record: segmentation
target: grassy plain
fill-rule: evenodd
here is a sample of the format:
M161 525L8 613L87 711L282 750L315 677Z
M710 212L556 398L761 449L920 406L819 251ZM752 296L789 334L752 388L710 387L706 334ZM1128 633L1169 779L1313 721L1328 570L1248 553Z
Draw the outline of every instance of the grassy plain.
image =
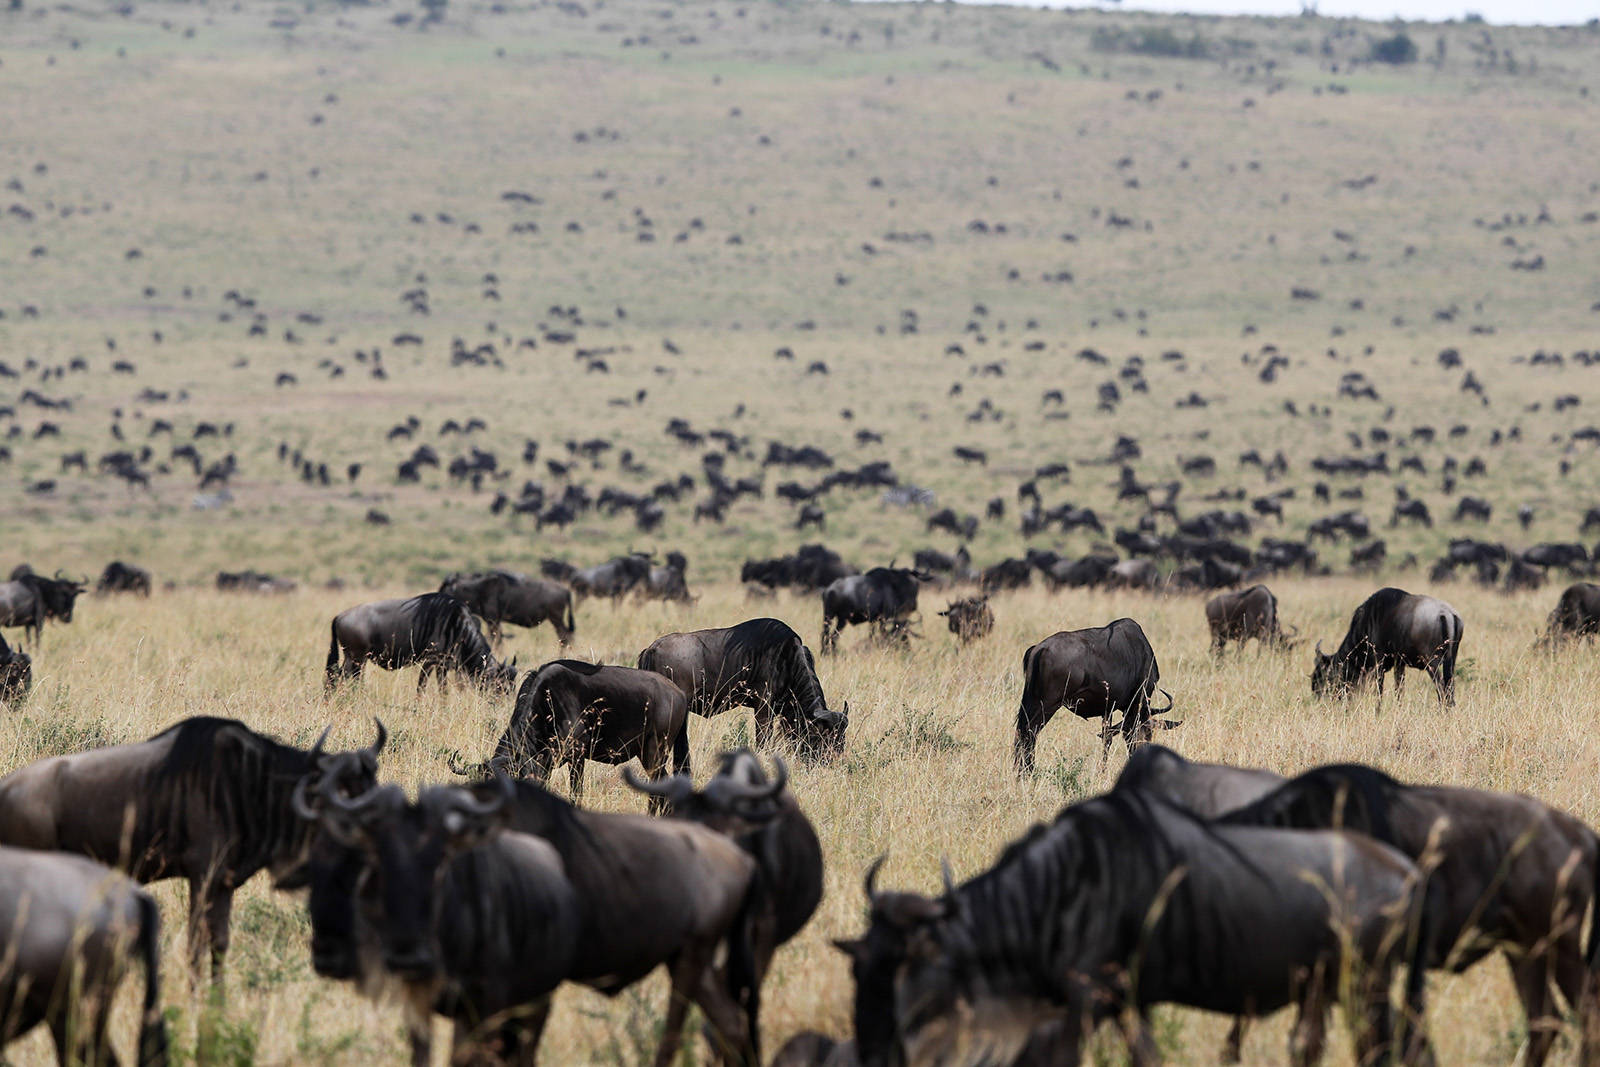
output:
M1570 437L1592 417L1597 373L1570 357L1600 348L1597 30L1407 26L1425 61L1395 70L1358 61L1398 27L1315 19L1219 20L924 4L452 4L440 25L395 25L396 4L32 5L1 14L0 359L21 377L1 381L0 539L6 560L87 573L120 556L177 585L146 602L85 600L73 625L48 630L32 700L0 723L0 765L151 734L186 714L224 714L305 743L329 720L354 744L380 713L394 730L384 774L407 784L444 778L447 750L486 751L510 710L465 691L415 700L413 674L377 677L328 706L318 690L328 616L358 600L432 587L445 570L562 555L587 564L634 543L685 549L701 599L693 607L580 605L581 654L624 663L659 633L773 612L814 640L820 616L813 600L748 603L731 579L741 559L793 549L792 508L772 498L735 505L725 526L693 525L686 500L653 536L592 514L565 532L488 514L491 492L541 478L568 440L604 437L617 449L578 480L639 490L700 467L700 453L662 435L669 417L749 437L729 474L753 473L768 440L818 444L849 466L879 458L963 513L1005 496L1009 511L971 543L978 564L1019 553L1014 490L1040 463L1070 461L1072 483L1041 488L1129 525L1101 458L1119 433L1139 437L1143 480L1175 478L1182 458L1214 454L1220 474L1184 490L1186 515L1214 488L1295 489L1283 536L1328 509L1311 501L1311 457L1356 450L1347 435L1434 425L1439 441L1389 448L1422 457L1428 473L1370 480L1360 507L1381 527L1399 483L1445 518L1462 490L1495 502L1491 524L1377 532L1426 560L1460 532L1512 541L1567 540L1596 496L1595 446ZM1446 714L1416 684L1381 713L1308 699L1309 651L1209 659L1197 599L1032 591L998 597L996 634L964 651L931 625L909 653L863 650L855 638L821 668L827 694L852 707L850 750L835 766L796 771L796 789L824 835L829 893L811 927L780 956L766 999L767 1048L802 1026L847 1031L849 974L827 941L861 927L860 872L887 848L886 884L933 888L941 853L972 874L1027 825L1107 783L1090 729L1073 720L1046 729L1037 779L1018 783L1006 770L1022 648L1048 633L1132 614L1148 631L1186 724L1167 738L1188 755L1293 770L1333 759L1367 759L1404 778L1527 791L1599 823L1593 649L1533 653L1551 593L1504 596L1463 587L1444 590L1468 622L1460 707ZM238 909L229 1006L207 1056L222 1063L390 1063L402 1054L397 1013L312 978L300 905L253 884ZM1462 979L1436 979L1434 1025L1445 1063L1509 1063L1520 1039L1512 988L1492 961ZM547 1063L638 1063L665 992L657 982L614 1002L563 990L547 1039ZM846 491L829 495L827 541L864 566L952 540L924 532L924 514ZM397 485L394 465L425 440L449 459L469 446L437 428L474 415L510 476L475 493L435 472ZM1374 579L1274 581L1287 621L1331 641ZM154 470L201 420L235 424L232 439L195 441L207 460L238 454L231 506L197 512L189 469ZM1176 1063L1211 1062L1224 1021L1164 1011L1161 1039ZM250 566L294 576L307 588L283 599L228 598L206 590L215 571ZM1143 28L1202 39L1206 60L1130 54L1115 42ZM153 446L149 492L93 471L101 452ZM698 764L745 735L731 717L690 725ZM305 486L275 456L280 441L335 469L332 487ZM1291 474L1276 484L1234 462L1242 450L1285 451ZM201 1006L179 975L167 996L191 1051ZM450 365L451 339L494 344L503 367ZM1282 1062L1283 1022L1253 1031L1246 1062ZM1443 491L1445 456L1486 458L1488 474ZM590 775L596 805L641 808L607 775ZM525 664L555 652L543 631L510 642ZM1363 372L1382 399L1341 399L1340 376ZM1096 387L1117 378L1126 395L1115 413L1096 411ZM1257 378L1269 343L1291 361L1272 384ZM1149 393L1129 392L1118 370L1141 355ZM181 892L167 888L168 945L181 938ZM423 427L416 441L386 441L388 428L414 413ZM1077 533L1032 542L1079 554L1092 540ZM987 467L957 465L956 444L987 449ZM613 457L631 447L648 472L624 476ZM20 399L30 387L73 408L47 411ZM587 371L577 349L603 350L609 373ZM82 449L91 472L61 473L61 456ZM1489 403L1458 389L1466 369L1484 382ZM12 1058L42 1063L47 1044L33 1037ZM1040 403L1046 389L1065 392L1064 420ZM528 438L541 443L538 465L517 461ZM422 287L426 316L400 298Z

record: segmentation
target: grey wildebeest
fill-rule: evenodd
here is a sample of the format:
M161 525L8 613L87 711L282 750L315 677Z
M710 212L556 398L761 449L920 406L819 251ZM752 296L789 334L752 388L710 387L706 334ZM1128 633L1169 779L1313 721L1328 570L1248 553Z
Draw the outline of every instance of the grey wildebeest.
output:
M137 1065L144 1067L167 1064L167 1037L160 1002L160 915L155 899L124 876L84 857L0 847L0 928L6 932L6 965L0 978L0 1048L44 1022L50 1029L60 1064L116 1064L117 1058L105 1036L116 990L131 961L144 970L145 989L139 1028Z
M379 786L349 800L338 795L324 775L315 794L304 779L293 795L297 814L322 829L307 866L315 968L327 978L358 978L370 993L398 985L415 1066L431 1062L431 1013L451 1018L454 1028L452 1063L533 1064L552 993L571 970L578 945L580 908L559 856L551 844L533 835L506 831L512 787L504 778L487 799L459 787L424 788L413 805L396 785Z
M666 801L673 816L688 819L734 838L756 861L765 886L763 905L753 917L749 940L754 959L754 988L757 993L777 949L799 933L814 913L823 895L824 862L820 842L812 825L787 787L788 772L781 758L776 758L776 779L769 781L755 753L744 748L719 755L719 770L699 792L686 774L656 782L641 781L627 768L623 774L630 787Z
M42 634L43 623L50 619L58 619L64 623L71 623L76 599L87 588L87 583L65 578L58 572L56 578L46 578L19 566L13 573L10 581L0 582L0 627L23 627L25 640L31 639L36 649Z
M213 975L219 976L228 945L233 892L263 868L278 882L302 864L309 835L292 811L291 794L297 779L338 759L359 771L350 778L356 788L371 783L386 736L381 722L372 748L325 756L320 739L310 752L276 742L229 718L190 717L145 741L43 759L0 777L0 844L39 850L73 852L120 868L142 883L181 877L189 882L189 951L197 975L209 949Z
M542 782L563 762L568 766L572 795L581 798L586 760L616 765L638 758L650 778L656 779L673 772L688 773L687 702L682 690L658 673L619 666L597 665L575 660L554 660L527 675L519 689L511 719L490 760L472 769L451 764L456 773L469 774L501 769L515 776L531 775Z
M324 686L330 691L345 679L358 679L367 660L391 671L415 663L422 664L417 687L420 694L431 673L437 672L441 689L449 669L459 670L486 690L508 691L515 682L515 663L497 663L467 603L445 593L429 593L413 597L375 601L350 608L333 617Z
M863 574L839 578L821 591L823 618L820 648L824 655L836 651L839 632L844 626L864 623L873 625L881 636L904 640L909 631L910 618L917 609L918 582L931 580L931 575L912 569L891 567L874 568Z
M875 866L866 879L872 919L864 938L838 944L853 960L856 1038L861 1063L868 1066L1011 1062L1040 1031L1054 1030L1052 1064L1077 1064L1082 1043L1104 1019L1119 1019L1135 1065L1160 1062L1146 1019L1149 1007L1166 1002L1254 1017L1293 1004L1299 1013L1289 1041L1291 1064L1320 1060L1328 1008L1343 994L1341 975L1354 974L1350 1020L1358 1063L1431 1058L1420 1020L1424 971L1417 961L1429 945L1416 935L1422 896L1417 868L1396 850L1357 833L1212 826L1146 793L1116 791L1067 808L1008 847L992 868L956 888L947 873L941 897L874 890ZM1413 1018L1402 1049L1389 997L1393 977L1410 962L1406 993Z
M506 623L531 628L548 620L562 646L570 644L575 631L572 591L559 583L506 571L495 570L473 574L452 574L441 584L439 592L453 596L467 604L468 608L488 625L489 637L497 643L501 640L502 625Z
M588 596L609 596L615 600L648 581L652 564L651 557L646 553L631 552L592 567L576 570L570 575L569 584L576 594Z
M1241 644L1252 638L1278 649L1288 648L1289 637L1280 626L1277 610L1277 598L1265 585L1257 584L1247 589L1222 592L1206 601L1205 612L1211 635L1211 649L1220 657L1228 640Z
M830 757L842 751L848 720L848 701L839 712L829 710L816 674L814 657L794 629L777 619L757 618L733 626L663 635L639 654L638 668L665 676L684 693L691 711L708 718L735 707L751 707L754 712L756 745L767 747L775 729L789 738L803 757Z
M146 597L150 595L152 587L151 575L147 570L117 560L108 564L99 577L95 589L98 594L125 592L136 593Z
M0 703L14 704L24 700L31 688L32 680L31 657L21 651L11 649L0 634Z
M1552 644L1560 639L1581 636L1591 640L1600 630L1600 585L1580 581L1570 586L1563 592L1549 618L1545 641Z
M948 628L963 645L986 636L993 631L994 615L988 604L988 596L978 596L951 602L946 609L937 614L947 619Z
M1167 707L1151 709L1150 701L1160 677L1156 658L1140 625L1125 617L1098 628L1059 632L1028 648L1023 655L1023 690L1016 722L1014 761L1019 773L1032 773L1035 743L1039 732L1062 707L1082 719L1102 719L1103 759L1115 737L1121 735L1131 752L1136 745L1149 741L1153 727L1170 728L1178 724L1152 717L1152 712L1164 713L1173 706L1169 693ZM1111 715L1119 709L1124 715L1120 723L1113 724Z
M672 551L667 553L665 564L651 567L645 581L637 587L642 598L680 602L691 602L694 598L688 590L686 579L687 559L681 552Z
M745 936L752 911L760 905L762 888L754 858L723 834L688 822L580 809L533 781L512 781L512 793L503 815L507 830L540 838L554 849L574 893L576 912L570 923L579 947L562 976L613 997L665 964L672 984L671 1003L656 1062L665 1065L675 1058L688 1002L698 1004L729 1047L753 1049L754 1018L741 1019L741 1007L749 1007L751 959ZM370 906L357 908L356 895L368 857L325 834L318 838L310 867L314 965L323 976L371 981L370 970L381 965L369 947ZM489 802L506 789L504 778L472 786L470 792L480 802ZM732 987L716 980L714 960L725 947ZM326 777L315 790L302 790L319 798L322 811L330 810ZM516 966L538 965L536 952ZM449 945L442 935L438 940L448 959Z
M1429 926L1435 931L1427 965L1459 974L1495 950L1503 951L1526 1016L1529 1037L1526 1064L1536 1067L1545 1061L1562 1025L1554 993L1557 988L1579 1020L1582 1037L1581 1063L1594 1064L1600 1056L1597 969L1600 965L1600 922L1592 923L1586 945L1580 938L1584 917L1595 900L1600 879L1600 838L1583 823L1528 796L1453 787L1403 784L1371 767L1337 764L1310 771L1221 819L1221 823L1311 829L1339 826L1370 835L1416 860L1429 880Z
M1425 670L1434 682L1440 701L1448 705L1454 705L1454 672L1464 627L1460 615L1444 601L1390 587L1375 592L1355 610L1345 639L1333 654L1323 654L1319 642L1311 682L1313 694L1320 697L1331 690L1347 691L1376 673L1378 684L1378 701L1382 700L1384 673L1393 669L1397 694L1402 691L1405 667Z

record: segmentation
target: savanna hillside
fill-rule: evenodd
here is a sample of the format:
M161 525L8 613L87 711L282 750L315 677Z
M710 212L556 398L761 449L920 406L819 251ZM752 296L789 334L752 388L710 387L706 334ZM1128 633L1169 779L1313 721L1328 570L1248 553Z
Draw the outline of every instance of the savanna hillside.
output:
M1592 358L1600 349L1599 30L1171 18L936 5L578 3L411 6L135 3L51 8L0 11L0 311L0 537L12 562L85 574L120 556L156 572L151 601L83 600L74 623L46 630L31 701L0 721L0 770L55 752L144 737L187 714L224 714L305 744L331 719L341 742L365 741L376 713L394 730L383 773L404 783L444 780L448 752L486 753L510 709L464 688L416 700L413 672L381 676L326 704L319 686L329 616L358 599L433 587L446 570L493 564L533 571L544 556L590 563L629 546L687 552L695 605L580 603L578 654L625 664L659 633L774 613L814 640L821 615L813 597L748 602L733 580L740 562L820 537L863 566L958 542L873 488L825 494L826 532L799 534L775 486L825 472L760 467L770 442L818 446L847 469L877 461L963 515L1006 501L970 542L979 566L1036 546L1078 556L1102 538L1084 531L1020 537L1016 487L1047 463L1071 472L1039 483L1047 507L1071 501L1132 527L1144 504L1116 499L1115 438L1137 438L1136 477L1159 485L1205 454L1218 473L1183 476L1182 514L1249 504L1203 500L1218 490L1297 493L1248 537L1296 537L1330 510L1365 511L1396 565L1412 552L1425 564L1460 533L1521 545L1572 540L1597 493ZM1374 761L1402 777L1529 791L1596 824L1593 651L1534 652L1552 591L1506 595L1465 585L1439 589L1467 619L1459 707L1446 713L1416 681L1383 709L1310 700L1307 649L1210 659L1197 598L1033 590L996 597L997 632L965 651L927 621L910 652L866 648L857 632L819 669L830 701L852 706L846 758L794 774L830 862L825 904L768 980L765 1046L803 1027L847 1032L850 978L829 940L861 929L860 872L887 848L886 884L933 888L941 852L964 877L1035 820L1111 781L1089 726L1059 719L1041 737L1038 776L1019 782L1007 768L1022 649L1051 631L1133 614L1147 629L1185 726L1166 737L1188 755L1295 770L1336 758ZM303 907L254 883L239 902L227 1008L204 1009L181 968L182 890L166 886L171 1007L182 1047L212 1062L389 1064L403 1054L397 1013L311 975ZM547 1063L635 1063L648 1057L665 987L652 982L616 1001L563 990L545 1042ZM1509 1063L1523 1035L1504 967L1489 961L1461 979L1435 978L1433 1022L1444 1063ZM552 502L571 484L643 494L684 474L695 483L647 533L630 508L543 527L490 504L537 481ZM1329 642L1379 579L1427 589L1426 566L1388 576L1273 579L1285 620ZM1160 1039L1174 1062L1212 1062L1227 1021L1164 1010ZM723 524L692 521L712 450L732 477L764 476L765 496L733 503ZM250 566L302 581L284 598L229 597L206 589L216 571ZM690 723L697 766L749 735L745 717ZM1313 458L1385 452L1389 475L1319 476ZM197 473L232 452L231 498L199 510ZM1433 510L1434 527L1385 527L1400 485ZM1283 1019L1252 1030L1246 1062L1282 1062ZM476 447L497 457L478 489L441 469ZM642 809L609 773L590 773L589 803ZM556 653L548 631L511 638L525 665ZM1488 524L1450 521L1463 492L1493 502ZM396 467L427 443L443 462L402 483ZM686 444L664 432L671 419L734 438ZM1288 462L1276 481L1237 459L1250 449ZM148 489L100 465L125 450ZM1487 471L1445 484L1447 456ZM279 448L330 473L307 484ZM14 1051L18 1063L46 1061L39 1035ZM1314 481L1363 498L1315 500ZM985 451L986 465L959 463L955 446ZM1342 572L1349 544L1318 549ZM608 442L592 462L567 445Z

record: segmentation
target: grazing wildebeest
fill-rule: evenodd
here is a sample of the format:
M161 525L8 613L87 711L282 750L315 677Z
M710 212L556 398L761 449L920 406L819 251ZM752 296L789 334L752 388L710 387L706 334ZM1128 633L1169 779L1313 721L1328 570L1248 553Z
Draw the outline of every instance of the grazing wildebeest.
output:
M475 769L479 773L495 770L544 781L560 764L567 764L573 797L581 797L586 760L618 765L637 757L652 780L676 771L688 773L687 703L683 692L667 679L651 671L557 659L538 668L523 680L509 724L489 761ZM473 773L473 769L451 766L460 773Z
M909 568L891 567L874 568L863 574L838 579L822 591L823 620L820 647L824 655L835 651L840 630L847 625L871 623L880 636L897 638L904 641L909 633L910 618L917 609L918 582L932 580L932 576Z
M15 626L24 628L24 640L30 636L37 651L44 622L53 618L69 624L72 620L75 600L87 587L87 583L64 578L59 571L55 578L44 578L24 566L14 570L10 581L0 582L0 627Z
M411 805L397 785L379 786L353 799L297 786L294 805L301 818L322 828L308 865L314 960L319 975L357 979L371 992L398 984L415 1067L431 1063L431 1013L453 1020L452 1062L533 1063L554 990L571 970L578 946L580 909L558 853L550 843L532 835L507 831L512 786L501 778L497 795L482 799L467 789L427 787Z
M572 592L561 584L512 572L496 570L473 574L452 574L441 584L439 592L453 596L467 604L468 608L487 623L491 640L499 643L504 623L532 628L547 620L555 631L560 645L569 645L575 632Z
M292 592L296 587L296 583L293 579L283 578L249 569L239 572L218 571L215 581L216 587L219 591L234 591L270 594L278 594Z
M1146 1018L1151 1007L1164 1002L1257 1017L1294 1004L1289 1062L1301 1066L1321 1059L1328 1008L1347 994L1357 1062L1432 1061L1421 1019L1426 938L1409 936L1421 919L1420 873L1400 852L1360 834L1214 826L1145 793L1116 791L1069 807L1010 846L991 869L956 887L947 873L941 897L875 890L876 864L866 878L871 924L862 939L837 943L853 960L857 1052L863 1065L1011 1063L1044 1026L1054 1029L1053 1064L1077 1064L1081 1047L1103 1019L1119 1019L1134 1063L1153 1064L1161 1060ZM1389 997L1394 976L1408 964L1406 997L1412 1020L1401 1046Z
M30 690L32 682L31 659L27 654L10 648L1 634L0 636L0 703L14 704L24 699Z
M1578 1062L1595 1063L1597 970L1600 965L1600 928L1592 929L1585 945L1579 934L1600 882L1600 838L1583 823L1528 796L1461 788L1405 784L1364 765L1334 765L1307 772L1220 820L1225 824L1317 829L1337 826L1367 834L1399 850L1422 866L1430 884L1428 907L1433 946L1426 959L1427 966L1460 974L1497 949L1504 953L1527 1018L1528 1042L1527 1064L1536 1067L1544 1062L1561 1026L1553 989L1559 989L1570 1010L1578 1015L1584 1045Z
M1220 593L1206 601L1205 612L1210 630L1212 650L1220 657L1229 639L1241 645L1251 637L1279 649L1288 648L1290 638L1280 626L1277 613L1277 597L1264 585L1258 584L1247 589Z
M754 712L756 746L769 746L775 727L788 737L802 756L828 758L842 751L848 720L848 701L838 713L828 709L810 651L792 628L777 619L757 618L734 626L663 635L639 654L638 667L667 677L684 693L691 711L709 718L735 707L751 707Z
M413 597L370 602L343 611L332 619L330 645L326 663L325 686L330 692L343 680L359 678L367 659L390 671L420 662L419 694L432 673L436 671L441 690L448 670L459 670L485 690L507 692L515 682L515 663L497 663L467 604L447 593L428 593Z
M1332 688L1347 691L1377 673L1378 699L1381 705L1384 672L1394 670L1396 693L1401 692L1405 667L1425 670L1433 680L1441 703L1454 705L1454 672L1463 632L1461 616L1442 600L1387 587L1373 594L1356 609L1344 641L1333 654L1322 653L1319 641L1311 680L1313 695L1321 696Z
M676 1057L687 1002L696 1002L730 1048L749 1051L740 1058L753 1062L755 1027L751 956L745 933L764 892L755 860L725 835L692 823L580 809L530 780L513 781L505 828L542 839L555 850L573 890L577 914L572 924L578 947L563 977L613 997L664 964L672 982L671 1001L656 1063L664 1067ZM364 862L324 834L311 862L313 959L319 973L335 978L363 977L362 920L353 900ZM504 778L470 787L480 803L503 793ZM713 980L716 955L725 946L729 972L728 985Z
M1024 686L1016 722L1014 760L1018 773L1032 773L1037 734L1062 707L1082 719L1102 719L1103 758L1108 754L1112 740L1120 734L1130 750L1150 739L1153 726L1171 728L1178 723L1152 718L1152 712L1164 713L1173 706L1169 693L1167 707L1151 709L1150 700L1160 676L1155 655L1140 625L1132 619L1120 618L1103 627L1059 632L1028 648L1023 655ZM1121 723L1113 724L1111 720L1115 709L1123 712Z
M687 587L686 579L687 559L680 551L667 552L665 565L651 567L645 582L637 588L642 598L681 602L689 602L694 599Z
M673 817L688 819L734 838L756 861L765 885L762 904L751 917L752 925L747 935L754 960L754 987L758 991L777 949L797 935L813 915L823 895L823 854L815 830L787 786L787 769L780 758L776 759L777 779L769 781L757 757L748 748L720 754L718 771L699 792L686 774L651 783L639 780L628 768L623 771L629 786L665 800Z
M380 722L374 746L355 752L324 755L321 740L309 751L278 743L229 718L190 717L147 740L39 760L0 778L0 844L40 850L75 852L122 869L142 883L178 877L189 881L189 950L197 976L209 949L213 976L219 976L228 945L232 894L260 869L279 882L303 862L309 836L292 811L291 792L298 778L337 761L353 769L349 777L355 788L371 784L387 734Z
M1060 560L1044 570L1045 580L1052 590L1065 586L1071 588L1085 588L1098 586L1106 582L1112 570L1119 562L1115 556L1092 554L1077 560Z
M651 557L646 553L631 552L626 555L616 557L602 564L577 570L572 573L569 583L574 593L586 596L609 596L615 600L648 580L652 563Z
M946 618L949 629L963 645L979 639L992 632L994 625L994 615L989 605L987 596L976 596L952 602L939 615Z
M1551 644L1562 638L1582 636L1592 640L1596 633L1600 633L1600 585L1580 581L1570 586L1563 592L1550 616L1545 640Z
M96 584L96 593L103 594L121 592L137 593L146 597L150 595L152 587L151 575L147 570L118 560L108 564L100 576Z
M160 915L155 899L124 876L81 856L0 847L0 928L6 932L7 962L0 980L0 1047L43 1023L48 1024L60 1064L116 1064L117 1058L105 1036L116 989L131 962L143 969L145 987L138 1034L138 1067L163 1067L167 1062L167 1036L160 1004Z

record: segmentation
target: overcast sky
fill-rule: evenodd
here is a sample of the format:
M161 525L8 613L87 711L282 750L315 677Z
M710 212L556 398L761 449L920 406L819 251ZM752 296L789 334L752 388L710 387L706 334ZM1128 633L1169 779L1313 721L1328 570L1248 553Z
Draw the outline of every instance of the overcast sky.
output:
M1358 17L1383 21L1398 16L1408 20L1441 21L1452 18L1459 19L1469 12L1480 14L1491 23L1568 25L1583 23L1600 16L1600 0L1319 0L1317 7L1321 15L1331 17ZM1126 0L1119 4L1101 3L1095 6L1108 8L1205 14L1297 15L1301 8L1300 0ZM1024 6L1083 6L1079 3L1039 2L1035 1ZM980 2L1016 2L1012 0L976 0Z

